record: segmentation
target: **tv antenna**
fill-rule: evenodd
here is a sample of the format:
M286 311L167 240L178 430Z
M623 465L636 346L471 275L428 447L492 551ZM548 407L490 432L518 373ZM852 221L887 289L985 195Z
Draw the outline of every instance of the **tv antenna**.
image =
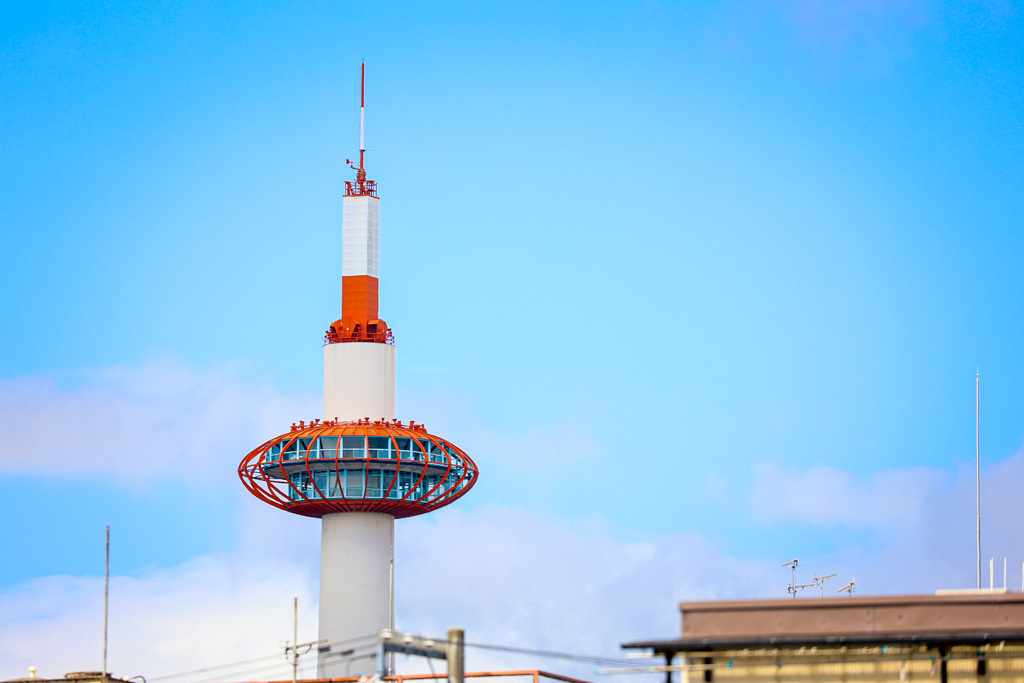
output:
M812 579L814 585L818 586L820 591L821 597L823 597L823 585L830 579L836 576L836 574L832 574L824 576L819 577L815 574Z
M784 569L786 567L791 567L792 571L792 579L791 583L787 588L788 592L792 593L795 596L796 591L794 589L796 585L796 568L799 563L799 558L795 558L788 562L781 565Z
M853 598L852 597L856 585L855 578L851 576L851 581L837 591L838 593L847 592L849 597Z
M796 568L799 564L799 558L794 558L794 559L780 566L785 567L790 567L792 570L792 577L791 584L787 587L787 591L796 599L797 593L805 588L811 587L816 584L796 585Z

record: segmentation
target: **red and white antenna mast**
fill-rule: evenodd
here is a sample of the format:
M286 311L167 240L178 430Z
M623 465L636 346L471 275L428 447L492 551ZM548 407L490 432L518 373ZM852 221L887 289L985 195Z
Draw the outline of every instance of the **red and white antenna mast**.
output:
M355 182L346 181L346 196L377 196L376 183L368 180L365 168L365 69L365 61L361 66L361 89L360 112L360 126L359 163L358 167L352 166L357 172Z
M361 65L361 95L360 118L360 159L359 168L362 172L365 168L364 164L365 146L365 60Z

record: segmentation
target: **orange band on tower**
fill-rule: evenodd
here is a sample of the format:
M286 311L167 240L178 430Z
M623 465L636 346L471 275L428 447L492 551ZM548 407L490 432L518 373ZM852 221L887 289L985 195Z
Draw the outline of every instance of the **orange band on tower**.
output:
M342 317L351 319L365 326L367 322L378 318L378 298L379 282L378 278L367 275L355 275L342 277Z

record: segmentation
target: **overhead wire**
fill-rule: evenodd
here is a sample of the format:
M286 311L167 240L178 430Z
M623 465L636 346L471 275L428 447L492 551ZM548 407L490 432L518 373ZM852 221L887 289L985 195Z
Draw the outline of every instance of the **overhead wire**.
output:
M520 654L526 654L534 656L554 658L588 663L630 665L634 664L633 660L620 659L547 650L539 650L527 648L521 648L488 644L465 642L464 646L469 647Z
M148 678L150 683L198 675L210 672L242 666L281 657L280 653L215 665L187 671ZM319 647L328 647L344 645L351 645L365 641L375 641L377 634L371 634L354 638L335 641L319 644ZM218 674L210 678L197 680L192 683L220 678L231 675L242 675L250 671L241 672L226 672L222 674ZM353 646L353 650L362 649L368 647L375 646L375 642ZM283 666L291 666L286 661ZM255 670L266 668L266 666L262 666Z
M273 662L267 661L282 656L274 654L150 678L150 683L154 683L187 677L194 677L188 683L211 683L233 677L243 677L263 672L269 672L290 667L287 661ZM611 666L635 666L635 660L620 659L560 651L515 647L473 642L463 642L464 647L516 654ZM375 646L376 634L368 634L358 637L319 644L319 648L332 648L344 645L351 645L348 651L330 653L341 659L357 657L362 658L367 655L359 653ZM447 643L447 639L434 639L435 643ZM251 664L258 666L236 670ZM201 674L214 674L204 678Z
M192 683L207 683L235 678L239 680L252 680L252 676L256 674L262 674L264 675L279 671L282 672L280 676L282 680L286 678L290 679L291 664L284 661L270 665L241 671L224 673L208 678L201 678ZM273 676L269 678L277 678L277 676Z

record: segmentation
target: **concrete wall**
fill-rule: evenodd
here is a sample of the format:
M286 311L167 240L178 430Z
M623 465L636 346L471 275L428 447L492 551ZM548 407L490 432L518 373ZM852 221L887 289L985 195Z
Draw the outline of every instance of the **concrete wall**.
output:
M324 419L356 420L363 418L393 420L396 416L396 350L393 345L373 342L344 342L324 345Z
M353 646L345 641L366 636L374 636L383 628L394 628L393 601L394 517L378 513L346 512L326 515L322 519L321 578L319 624L319 638L329 640L331 652L321 653L318 659L318 678L372 675L376 670L377 664L374 658L355 659L337 654ZM376 641L367 639L355 645L374 645ZM357 655L373 652L372 647L356 651Z

